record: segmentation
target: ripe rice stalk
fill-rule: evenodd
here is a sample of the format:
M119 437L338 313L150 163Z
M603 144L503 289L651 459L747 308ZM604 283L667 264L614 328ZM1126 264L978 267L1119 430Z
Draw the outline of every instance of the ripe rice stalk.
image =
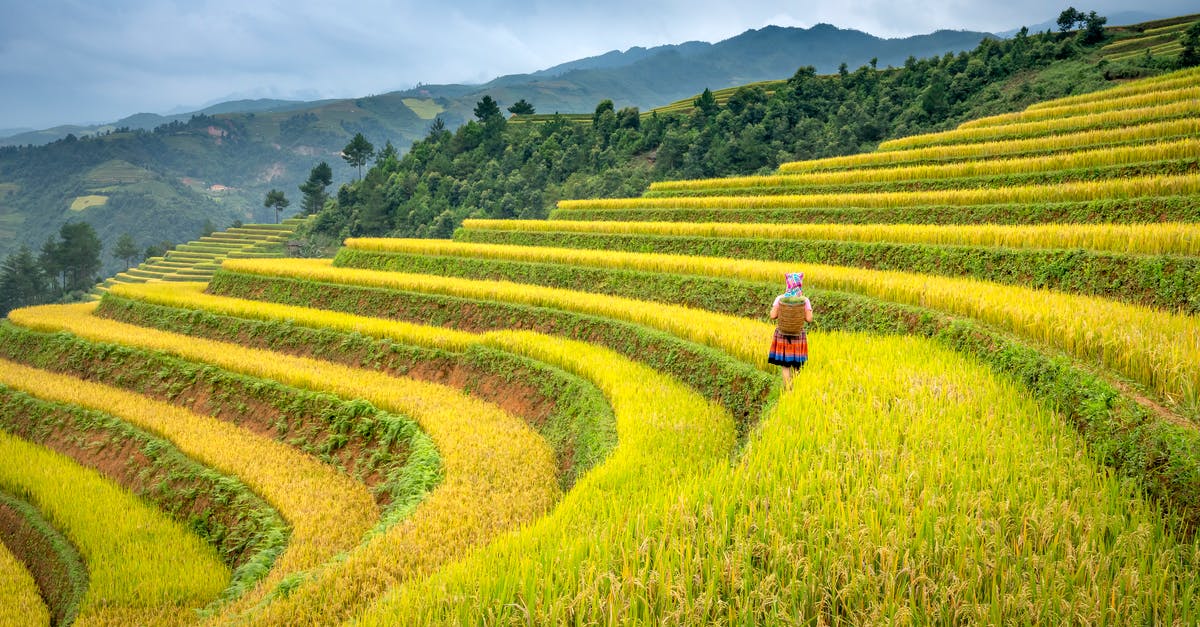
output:
M881 151L895 151L927 146L993 141L1005 139L1021 139L1038 136L1061 134L1075 131L1125 127L1150 122L1181 118L1195 118L1200 116L1200 100L1186 100L1168 104L1102 112L1091 114L1045 119L995 126L959 129L918 135L882 142L877 149Z
M83 467L63 455L0 431L0 487L33 505L77 547L88 569L88 585L74 625L132 624L172 624L196 620L193 611L217 597L229 581L230 571L220 560L214 548L152 506L103 477L99 472ZM9 361L0 365L8 373Z
M1141 107L1162 105L1187 100L1200 99L1200 86L1190 85L1179 89L1161 90L1081 103L1041 108L980 118L960 124L957 128L962 129L977 128L1063 117Z
M1100 148L1116 144L1145 143L1200 136L1200 119L1186 118L1109 129L1093 130L1034 138L936 146L898 151L884 151L806 161L783 163L778 170L782 173L797 173L821 170L858 168L939 161L952 161L1078 150L1090 147Z
M945 311L979 320L1041 344L1059 349L1080 359L1097 363L1139 382L1167 399L1200 401L1200 322L1196 318L1098 298L995 284L977 280L805 263L806 283L823 289L849 291L885 300ZM519 260L731 278L780 284L784 273L798 270L797 264L720 258L588 250L470 244L432 240L349 240L351 246L374 250ZM279 274L306 275L329 262L297 264L289 269L289 264L276 262L273 266L259 266L259 271ZM526 285L527 299L536 299L541 289ZM420 289L417 282L404 278L405 289ZM725 324L724 319L703 323L692 320L691 324ZM255 271L253 266L238 264L245 271ZM479 289L480 299L492 292ZM752 329L744 329L748 337L755 337ZM380 277L382 287L390 280Z
M1134 81L1103 90L1056 99L1033 104L1027 109L1032 110L1043 108L1070 105L1084 102L1102 100L1138 93L1175 89L1200 84L1200 68L1189 68L1149 78Z
M599 233L652 235L906 243L965 246L1023 248L1066 248L1149 255L1200 255L1200 223L1020 225L800 224L649 222L538 220L500 220L468 219L463 222L463 229L502 231Z
M831 185L876 182L890 182L994 176L1009 174L1045 173L1065 170L1146 163L1171 160L1194 159L1200 154L1200 137L1179 140L1019 158L985 159L939 164L926 164L855 170L818 171L800 174L782 174L655 182L650 185L650 192L663 192L755 188L798 188L809 185Z
M796 393L783 395L737 463L718 465L675 490L633 494L624 484L639 474L668 471L678 453L664 450L641 466L629 468L600 495L569 501L538 525L508 537L414 585L394 589L355 624L816 624L834 602L840 617L850 624L885 624L899 616L932 623L1015 621L1025 623L1195 621L1199 546L1173 537L1155 510L1126 483L1102 469L1067 423L982 366L922 339L822 333L820 361L799 374Z
M759 208L844 207L889 207L927 205L972 205L994 203L1038 203L1195 194L1200 193L1200 178L1193 175L1156 176L1061 183L1053 185L1035 185L1008 187L904 192L722 196L655 198L615 198L559 201L558 209L566 211L578 209L712 208L730 209Z
M50 622L49 609L41 597L39 589L32 576L23 563L14 556L4 544L0 541L0 625L29 625L35 627L48 626Z
M257 623L328 623L332 616L344 616L395 583L430 572L503 532L544 515L559 497L552 450L527 424L497 407L441 385L325 362L144 328L92 316L96 303L33 307L10 312L11 323L46 332L66 331L88 339L163 351L186 359L210 363L235 372L274 380L297 387L365 400L375 406L412 417L431 438L441 458L445 477L408 518L369 538L343 556L301 577L283 581L289 592L263 608L247 594L224 610L220 620ZM202 284L161 284L167 289L202 289ZM129 286L114 286L113 293L122 294Z
M0 361L0 383L45 400L75 405L109 414L172 442L185 455L224 474L237 477L278 510L292 528L285 551L274 561L273 571L259 587L272 585L288 574L310 569L357 545L379 518L379 511L368 489L340 472L293 447L235 425L131 392L63 375Z

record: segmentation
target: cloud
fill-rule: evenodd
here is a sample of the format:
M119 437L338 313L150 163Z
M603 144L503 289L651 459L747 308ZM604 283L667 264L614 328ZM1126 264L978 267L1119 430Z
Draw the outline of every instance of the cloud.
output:
M777 0L744 0L734 3L705 0L613 0L500 2L477 0L441 3L394 0L189 0L115 0L104 2L44 0L37 2L6 2L0 33L0 127L45 126L66 122L111 121L138 111L164 112L180 105L196 106L236 94L267 94L277 97L348 97L388 91L418 83L481 82L498 75L531 71L611 50L698 40L714 42L769 24L806 27L823 22L891 38L949 28L998 31L1055 17L1040 0L1010 0L1004 3L970 0L802 2ZM1138 4L1105 0L1084 8L1104 12L1133 9L1175 15L1196 10L1185 0L1146 0Z

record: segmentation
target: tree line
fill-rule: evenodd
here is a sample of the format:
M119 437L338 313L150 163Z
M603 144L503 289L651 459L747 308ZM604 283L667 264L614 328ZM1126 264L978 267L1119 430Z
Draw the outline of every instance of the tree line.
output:
M972 51L919 60L911 57L901 67L880 69L874 61L853 71L843 65L835 75L818 75L812 67L804 67L771 92L760 86L744 86L720 104L708 89L695 100L692 112L643 115L635 108L616 108L611 100L598 103L588 124L553 115L545 122L510 124L492 96L483 96L474 111L474 119L451 133L438 119L403 158L382 150L364 175L339 189L308 227L312 238L333 244L352 236L448 237L465 217L543 219L561 198L636 196L655 180L713 177L772 172L781 162L867 152L886 139L950 128L970 118L1023 108L1034 102L1097 88L1112 79L1159 73L1175 66L1140 58L1113 64L1089 62L1084 58L1105 42L1104 17L1071 9L1060 21L1063 31L1031 34L1026 28L1008 40L985 39ZM510 107L509 112L533 113L533 105L523 101ZM1040 73L1054 64L1056 71Z

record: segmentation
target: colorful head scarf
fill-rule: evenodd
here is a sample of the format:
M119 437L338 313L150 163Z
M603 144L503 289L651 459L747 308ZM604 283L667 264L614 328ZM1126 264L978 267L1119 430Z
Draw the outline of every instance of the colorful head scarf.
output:
M785 297L794 297L799 296L802 288L804 274L800 271L795 273L786 273L785 278L786 290L783 295Z

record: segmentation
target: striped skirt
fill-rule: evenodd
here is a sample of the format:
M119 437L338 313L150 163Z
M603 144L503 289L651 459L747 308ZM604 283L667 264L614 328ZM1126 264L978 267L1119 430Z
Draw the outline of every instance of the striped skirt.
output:
M783 335L776 329L771 345L768 358L768 363L783 366L800 367L804 366L808 358L807 336L805 331L798 335Z

